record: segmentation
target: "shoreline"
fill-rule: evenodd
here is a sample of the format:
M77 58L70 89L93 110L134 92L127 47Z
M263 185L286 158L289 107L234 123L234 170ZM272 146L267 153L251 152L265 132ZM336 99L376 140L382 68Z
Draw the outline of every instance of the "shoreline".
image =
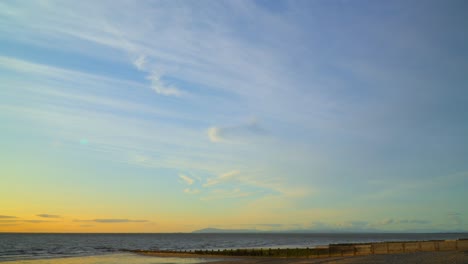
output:
M159 257L198 258L253 258L286 259L290 258L307 259L315 259L335 257L364 256L398 254L425 252L447 252L451 251L455 252L468 251L468 239L459 239L455 240L440 240L418 241L397 241L366 243L357 243L335 244L310 248L276 248L278 249L266 248L233 249L215 250L171 251L169 250L125 250L125 251L143 255Z
M403 253L393 254L395 253L374 255L332 257L314 258L274 258L254 257L250 257L235 259L226 259L218 261L211 261L206 263L213 264L326 264L370 264L383 263L406 264L422 263L427 264L441 264L452 263L457 264L468 263L468 251L446 251L440 252L421 252Z

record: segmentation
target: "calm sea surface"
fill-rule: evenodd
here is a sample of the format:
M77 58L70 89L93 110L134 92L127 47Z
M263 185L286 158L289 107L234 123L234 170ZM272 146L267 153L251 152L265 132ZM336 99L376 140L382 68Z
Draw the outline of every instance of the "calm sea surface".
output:
M95 256L111 255L122 254L121 250L126 249L165 250L176 250L244 248L311 247L336 243L391 241L402 241L468 238L468 233L404 234L394 234L390 233L378 234L354 234L347 233L341 234L232 234L12 234L0 234L0 261L23 260L16 263L30 263L25 260L72 257ZM185 259L186 263L191 261ZM161 263L154 261L150 263Z

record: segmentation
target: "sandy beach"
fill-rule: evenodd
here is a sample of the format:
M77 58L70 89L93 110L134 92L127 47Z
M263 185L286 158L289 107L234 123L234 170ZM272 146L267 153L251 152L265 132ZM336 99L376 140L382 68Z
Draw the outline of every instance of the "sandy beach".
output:
M212 261L209 263L218 264L290 264L317 264L322 263L335 264L371 264L378 263L412 264L416 263L433 264L444 264L451 263L455 264L468 263L468 251L447 251L445 252L419 252L395 254L384 254L378 255L356 256L334 257L316 258L312 259L302 258L280 258L258 257L226 257L218 261ZM194 254L182 254L160 253L151 253L143 255L162 258L169 257L178 257L183 258L194 257ZM219 258L219 256L208 256L198 256L206 259L215 258Z
M378 264L382 263L401 264L450 264L463 264L468 263L468 251L460 252L453 251L449 252L421 252L398 254L372 255L367 256L339 257L316 259L302 259L268 258L255 258L243 259L229 260L210 262L214 264L292 264L317 264L321 263L325 264Z
M443 252L422 252L395 254L390 254L359 256L336 257L314 258L316 259L299 258L282 258L260 257L233 257L197 256L186 254L146 254L124 253L111 254L95 256L70 257L45 259L8 261L0 263L11 264L199 264L203 263L212 264L382 264L386 263L395 264L468 264L468 251L445 251Z

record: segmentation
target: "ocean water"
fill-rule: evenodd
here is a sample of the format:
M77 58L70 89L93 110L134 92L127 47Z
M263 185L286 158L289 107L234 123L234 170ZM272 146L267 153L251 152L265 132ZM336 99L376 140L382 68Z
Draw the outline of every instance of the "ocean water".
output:
M128 249L157 250L189 250L202 249L259 248L312 247L337 243L345 243L393 241L440 240L451 239L468 238L468 233L433 233L427 234L421 233L405 234L384 233L380 234L374 233L365 233L361 234L353 233L303 234L270 233L240 234L188 234L184 233L178 234L32 234L4 233L0 236L0 262L7 261L23 261L15 263L30 263L25 261L34 260L73 257L82 257L89 256L88 261L93 256L108 257L122 254L122 250ZM184 259L179 261L190 261L185 263L195 263L204 262L197 259L193 260ZM119 262L111 262L99 261L95 263L121 263ZM159 263L153 257L153 262L147 263ZM183 263L185 262L162 262L166 263ZM128 257L134 254L124 254ZM36 261L33 263L42 263Z

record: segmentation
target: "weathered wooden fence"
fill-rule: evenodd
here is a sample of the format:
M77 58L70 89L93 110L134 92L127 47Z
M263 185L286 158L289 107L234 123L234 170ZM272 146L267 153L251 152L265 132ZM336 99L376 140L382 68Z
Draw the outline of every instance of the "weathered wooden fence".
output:
M314 258L338 256L352 256L378 254L387 254L411 252L436 251L463 251L468 250L468 239L461 239L457 240L442 240L420 241L394 242L363 243L361 244L333 244L324 247L308 248L303 248L249 249L228 249L218 250L162 251L131 251L138 253L174 253L178 254L182 253L198 255L225 256L244 256L267 257L283 257Z

